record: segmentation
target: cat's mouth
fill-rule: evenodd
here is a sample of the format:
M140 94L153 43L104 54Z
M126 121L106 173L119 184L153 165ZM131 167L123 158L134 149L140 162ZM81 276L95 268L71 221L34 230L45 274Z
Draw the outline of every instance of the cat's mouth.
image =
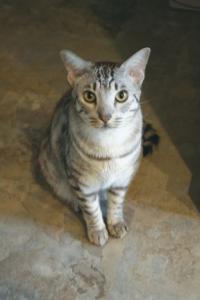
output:
M97 120L99 119L94 118L90 118L90 124L93 128L106 129L111 129L116 128L121 126L121 118L117 118L112 120L113 121L104 122Z
M94 122L90 123L91 126L95 128L103 129L107 129L112 128L114 127L110 125L112 124L107 123L103 123L97 122L95 123Z
M112 125L115 125L111 122L100 122L99 125L100 128L107 129L115 127Z
M110 124L104 123L101 128L107 128L105 129L110 128L112 127L109 125Z

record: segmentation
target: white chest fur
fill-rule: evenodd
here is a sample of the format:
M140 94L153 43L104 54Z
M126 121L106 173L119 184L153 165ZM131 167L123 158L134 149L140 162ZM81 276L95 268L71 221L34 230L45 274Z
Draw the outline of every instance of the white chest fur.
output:
M72 130L75 137L82 150L81 159L86 163L89 168L90 172L84 175L85 179L89 182L92 189L106 188L110 186L114 183L125 186L128 183L132 174L134 174L138 167L141 150L142 120L142 116L139 110L133 121L129 126L120 128L106 129L105 130L85 127L84 126L77 128L75 123ZM94 157L89 160L89 156ZM83 154L87 152L87 156Z

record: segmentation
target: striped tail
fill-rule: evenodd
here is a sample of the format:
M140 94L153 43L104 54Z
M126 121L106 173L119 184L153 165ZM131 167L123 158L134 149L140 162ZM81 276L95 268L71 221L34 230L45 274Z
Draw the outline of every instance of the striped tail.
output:
M154 148L159 144L160 139L159 135L158 135L156 130L154 129L150 123L148 123L144 122L143 127L143 156L145 156L153 152Z

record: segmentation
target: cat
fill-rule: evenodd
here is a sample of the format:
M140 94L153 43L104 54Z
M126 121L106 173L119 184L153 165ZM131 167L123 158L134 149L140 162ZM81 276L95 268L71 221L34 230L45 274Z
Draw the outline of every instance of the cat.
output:
M40 147L39 162L42 173L56 195L73 206L75 210L81 209L86 225L89 241L96 245L103 246L108 240L108 233L115 238L123 238L128 230L123 215L123 206L126 193L130 182L138 170L142 154L142 145L144 154L152 150L153 145L158 143L159 138L152 126L148 124L144 124L140 104L141 88L145 75L145 70L150 54L150 48L143 48L123 63L99 62L94 63L83 59L70 51L62 50L60 54L67 72L67 80L71 88L61 99L56 108L47 134ZM107 220L105 225L100 205L100 199L103 192L107 200Z

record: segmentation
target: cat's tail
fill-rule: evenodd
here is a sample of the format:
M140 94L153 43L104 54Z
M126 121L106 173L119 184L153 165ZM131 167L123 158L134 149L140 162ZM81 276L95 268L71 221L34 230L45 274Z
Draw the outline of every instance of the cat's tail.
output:
M156 129L149 123L144 122L143 127L143 142L142 140L143 146L143 156L145 156L153 152L154 148L158 145L160 141L160 137L157 133Z

